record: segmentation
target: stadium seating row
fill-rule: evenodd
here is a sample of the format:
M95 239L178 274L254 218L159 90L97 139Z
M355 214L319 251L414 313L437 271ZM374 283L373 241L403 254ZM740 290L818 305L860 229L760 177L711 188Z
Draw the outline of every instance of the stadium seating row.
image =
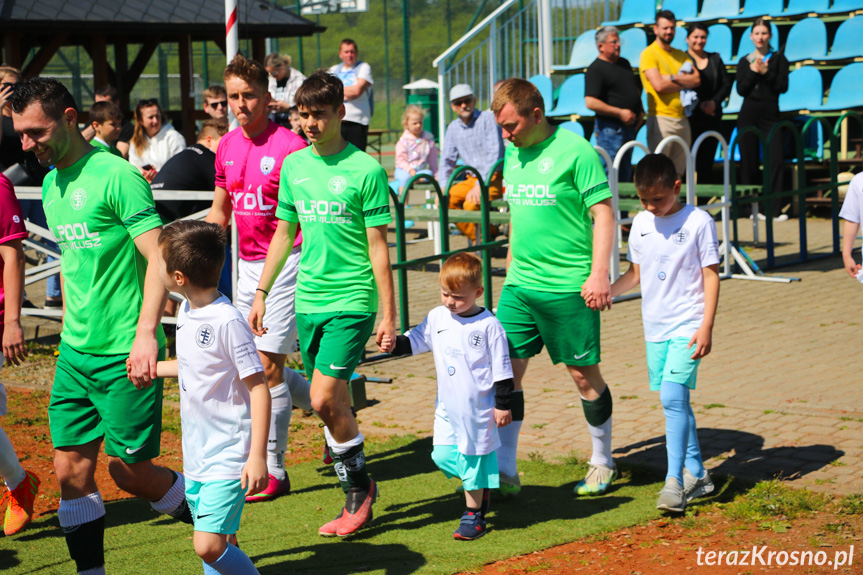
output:
M781 112L790 112L804 110L815 112L833 112L863 106L863 61L846 65L838 71L832 81L827 101L823 102L824 88L821 73L815 66L803 66L789 73L789 90L780 96L779 103ZM546 113L552 117L562 117L574 115L585 117L593 117L594 113L586 107L584 100L585 96L585 83L584 74L576 74L568 78L559 88L557 101L555 106L552 81L548 76L538 75L529 79L540 91L546 104ZM724 106L724 114L735 114L739 112L743 99L737 94L736 81L729 99Z
M784 54L790 63L811 60L821 62L848 60L863 56L863 45L859 40L863 35L863 16L850 18L842 23L836 31L832 46L828 51L827 27L821 19L811 17L800 20L791 27L785 42ZM746 29L740 39L736 52L732 55L732 31L726 24L716 24L709 27L706 51L717 52L727 65L736 64L740 58L755 50L750 38L751 26ZM571 72L586 69L598 56L594 30L590 30L579 35L573 46L569 63L552 67L555 72ZM620 32L621 56L627 59L634 67L638 66L641 52L648 46L647 34L640 28L631 28ZM686 42L687 30L678 26L672 46L683 51L688 49ZM774 39L779 37L776 25L771 22L771 30Z
M699 11L699 0L663 0L661 9L671 10L679 21L690 23L699 22L755 18L767 15L776 18L788 18L815 13L824 15L837 14L849 14L863 9L863 0L807 0L788 0L787 6L784 0L747 0L741 10L742 0L703 0ZM623 0L620 17L616 20L604 22L601 25L626 26L639 24L650 25L655 21L656 8L654 2L642 0Z

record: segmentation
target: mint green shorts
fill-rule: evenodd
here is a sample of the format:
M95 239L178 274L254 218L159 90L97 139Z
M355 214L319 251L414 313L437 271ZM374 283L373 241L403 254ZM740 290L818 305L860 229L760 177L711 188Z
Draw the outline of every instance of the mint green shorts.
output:
M194 522L194 531L222 534L234 534L238 529L245 500L245 491L241 485L241 480L215 480L202 482L185 478L185 494Z
M600 312L588 308L580 292L556 293L539 291L505 284L500 297L496 314L504 329L508 339L511 358L530 358L541 352L543 346L547 347L552 363L576 366L591 366L599 363L601 354L600 341Z
M361 358L367 342L374 328L376 313L346 312L330 312L328 313L297 313L296 318L302 356L307 377L311 381L315 368L325 375L349 381Z
M676 338L662 342L646 342L646 352L649 375L650 390L659 392L662 381L681 384L693 390L696 386L697 371L700 359L696 360L690 359L697 347L686 348L691 338Z
M455 445L434 445L432 456L434 462L447 478L458 477L463 481L464 490L471 491L488 488L494 489L499 487L499 471L496 451L486 455L465 455L460 453Z

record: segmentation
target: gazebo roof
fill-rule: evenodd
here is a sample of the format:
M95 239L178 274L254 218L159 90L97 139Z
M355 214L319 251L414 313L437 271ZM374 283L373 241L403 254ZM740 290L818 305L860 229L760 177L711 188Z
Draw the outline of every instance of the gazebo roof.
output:
M64 0L0 0L0 32L19 32L123 35L128 43L157 35L190 34L193 40L211 39L225 35L225 16L224 3L217 0L86 0L79 2ZM254 37L284 37L307 36L326 29L268 0L238 0L239 37L243 38Z

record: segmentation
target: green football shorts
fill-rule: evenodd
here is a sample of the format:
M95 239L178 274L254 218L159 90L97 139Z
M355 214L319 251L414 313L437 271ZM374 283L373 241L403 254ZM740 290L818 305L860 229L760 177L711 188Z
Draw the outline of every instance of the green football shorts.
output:
M324 313L297 313L296 318L302 356L307 377L311 381L315 368L325 375L349 381L361 358L367 342L374 328L376 313L344 312L326 312Z
M557 293L538 291L505 284L495 313L506 331L511 357L516 358L529 358L539 354L545 345L554 364L562 363L574 366L590 366L600 363L600 313L587 307L579 292Z
M153 459L159 455L162 411L163 382L161 378L155 379L152 386L139 390L127 379L126 362L129 354L111 355L94 355L80 352L61 342L48 412L53 444L55 448L83 445L104 436L106 454L119 458L128 464ZM160 349L159 360L165 359L165 349Z

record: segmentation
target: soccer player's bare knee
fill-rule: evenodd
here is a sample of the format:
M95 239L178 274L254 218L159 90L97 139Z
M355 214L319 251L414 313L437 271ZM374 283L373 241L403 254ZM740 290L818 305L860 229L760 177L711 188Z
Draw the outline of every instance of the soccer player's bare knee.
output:
M581 396L585 399L590 400L594 400L598 398L606 388L606 384L600 372L598 364L590 366L572 366L568 365L567 369L573 380Z
M284 382L284 367L286 359L286 355L262 351L258 351L270 389Z
M63 498L71 499L81 497L94 492L98 489L95 480L96 458L98 451L98 442L93 453L89 453L90 450L69 449L63 448L55 450L54 463L55 474L61 487L61 494Z
M208 563L212 563L218 560L224 554L226 547L226 535L196 531L195 530L193 539L195 551L202 560Z
M108 470L117 487L136 496L144 497L152 501L161 499L173 483L173 475L171 471L165 468L155 466L150 460L133 463L127 463L116 457L109 457Z

